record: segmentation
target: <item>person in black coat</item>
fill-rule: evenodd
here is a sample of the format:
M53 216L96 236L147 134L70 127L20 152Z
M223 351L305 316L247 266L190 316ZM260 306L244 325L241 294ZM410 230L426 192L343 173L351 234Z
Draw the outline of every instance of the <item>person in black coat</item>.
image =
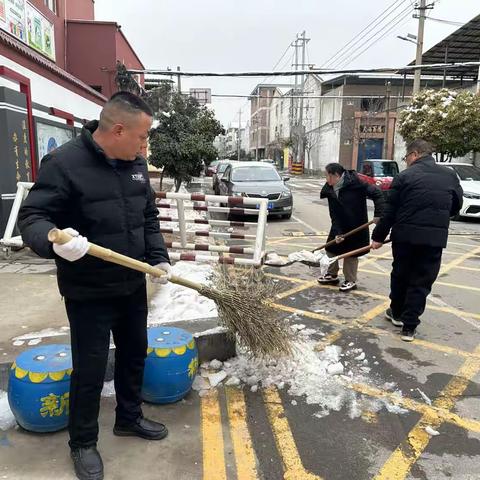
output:
M425 308L426 299L439 272L443 248L447 245L450 218L460 211L463 200L463 192L458 179L452 170L436 164L432 154L432 147L428 142L418 139L408 145L405 158L408 168L396 176L392 184L384 215L372 233L372 249L380 248L391 229L393 260L393 268L391 274L390 308L386 311L386 318L396 326L402 326L402 340L412 341Z
M73 368L71 379L69 425L71 455L78 478L92 480L103 479L103 463L97 450L99 405L109 350L111 331L116 345L114 378L117 402L114 434L155 440L166 437L168 431L163 424L143 418L141 391L147 346L147 304L145 274L86 255L88 239L92 242L163 269L167 274L159 280L165 284L170 273L170 261L159 227L158 212L145 161L139 154L146 144L152 121L152 111L143 100L127 92L119 92L105 104L99 120L88 123L79 136L44 157L37 180L20 210L18 223L24 242L42 257L56 259L59 291L64 298L70 326ZM51 245L47 238L48 231L54 227L66 229L74 238L64 245Z
M326 249L327 254L332 257L366 246L370 244L369 230L366 228L355 234L343 239L342 235L368 222L367 199L373 200L375 208L374 219L376 220L382 215L384 207L384 197L382 191L375 186L362 182L354 170L345 170L343 166L338 163L331 163L326 166L326 182L321 191L320 198L328 198L329 211L332 224L328 238L328 242L337 238L337 243ZM343 262L343 271L345 280L340 286L340 291L348 291L357 288L358 256L345 258ZM339 268L338 261L330 265L327 273L318 278L319 284L339 284L338 274Z

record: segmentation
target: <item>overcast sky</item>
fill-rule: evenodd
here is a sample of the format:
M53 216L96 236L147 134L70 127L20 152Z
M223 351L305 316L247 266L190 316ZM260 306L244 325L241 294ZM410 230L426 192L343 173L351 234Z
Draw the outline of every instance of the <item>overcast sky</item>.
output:
M415 56L415 45L398 39L396 35L416 34L418 21L412 18L408 8L415 0L294 0L142 0L123 2L116 0L95 0L96 20L117 21L146 68L164 69L169 66L175 69L178 64L185 71L270 71L299 32L306 30L309 41L307 61L319 67L381 13L391 5L390 16L367 35L353 44L349 54L357 54L367 46L360 48L361 44L378 30L384 28L373 40L381 36L399 21L392 31L347 66L364 68L407 65ZM211 88L213 94L239 94L248 95L263 78L235 79L194 78L182 80L182 91L195 87ZM428 13L433 17L458 22L467 22L480 13L480 2L476 0L436 0L434 9ZM225 127L238 125L238 110L242 108L242 126L249 116L249 107L246 99L214 99L212 106ZM425 51L459 27L429 20L426 24ZM291 70L293 49L290 49L276 69ZM285 78L269 78L268 83L286 82Z

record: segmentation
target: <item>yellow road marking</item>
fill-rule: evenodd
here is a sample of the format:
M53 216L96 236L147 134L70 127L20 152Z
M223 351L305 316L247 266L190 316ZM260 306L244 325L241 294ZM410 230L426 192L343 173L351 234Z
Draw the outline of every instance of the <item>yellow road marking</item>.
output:
M444 286L461 289L480 292L480 288L476 287L469 286L457 284L446 282L441 281L437 281L433 284L435 285L439 285ZM368 273L376 275L387 276L391 276L389 275L391 274L378 271L371 270L367 269L359 268L360 273L361 272Z
M233 445L236 465L237 480L253 480L257 479L257 474L255 454L250 434L248 429L246 405L244 395L241 389L226 387L226 395L231 437Z
M337 320L324 315L300 309L287 306L281 304L271 303L271 306L277 309L291 313L297 313L297 314L305 317L323 321L327 323L344 327L348 329L358 328L352 321L346 320ZM415 339L415 344L431 350L467 358L480 358L480 354L474 353L443 345L418 339ZM398 333L367 325L360 327L364 330L378 336L388 336L401 343L402 341Z
M299 278L293 277L289 277L284 275L280 275L269 273L265 273L265 276L268 277L276 279L283 280L293 283L308 283L311 281L309 280L304 280Z
M418 459L428 445L431 436L425 431L425 427L429 426L436 430L444 421L437 413L434 414L430 411L426 411L405 439L401 444L391 455L380 471L375 477L375 480L402 480L406 478L412 466ZM434 401L433 407L438 407L444 410L451 410L454 406L457 398L463 394L472 378L480 371L480 359L476 358L468 358L454 377L450 381L440 394L438 399ZM476 354L480 354L480 345L475 351Z
M462 266L458 265L454 268L468 271L479 272L480 272L480 268Z
M385 313L385 311L388 307L390 303L390 301L384 301L384 302L374 307L365 313L361 316L357 323L361 325L365 325L372 320L378 316Z
M263 391L264 402L272 429L278 451L281 457L284 468L284 480L320 480L322 478L305 470L298 452L293 435L290 429L282 404L281 399L276 389L270 388Z
M446 273L457 266L462 264L463 262L479 253L480 253L480 247L477 247L471 251L463 254L459 257L446 264L441 267L439 275L441 275Z
M203 456L203 478L206 480L226 480L226 471L224 455L224 446L220 408L217 391L211 391L209 395L202 398L201 403L202 434Z
M300 292L318 284L317 280L313 280L311 281L303 284L288 290L277 295L276 296L277 299L282 299Z
M468 419L460 416L444 408L437 406L430 406L412 399L400 396L392 392L385 391L368 385L356 383L354 384L346 384L346 387L357 392L374 398L385 399L396 405L415 412L423 414L428 414L433 416L437 416L444 421L473 432L480 433L480 421L472 419Z

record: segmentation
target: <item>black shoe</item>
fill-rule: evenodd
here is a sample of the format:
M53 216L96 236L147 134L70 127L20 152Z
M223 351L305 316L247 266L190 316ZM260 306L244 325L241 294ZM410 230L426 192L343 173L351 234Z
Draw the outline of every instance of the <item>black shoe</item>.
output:
M395 326L399 327L403 327L403 322L400 320L395 318L393 315L391 308L388 308L385 313L385 318L389 320Z
M348 291L357 289L357 285L355 282L351 282L345 281L340 285L339 290L343 292L347 292Z
M160 440L164 438L168 435L168 431L164 424L140 417L134 423L127 425L115 425L113 429L113 433L118 436L137 436L149 440Z
M103 480L104 476L103 462L99 453L96 447L92 446L93 447L81 448L75 448L71 450L71 457L73 461L76 475L79 480Z
M327 273L327 274L320 276L317 280L320 284L327 285L337 285L339 282L338 276L334 276L330 274Z
M401 332L401 339L406 342L411 342L414 340L416 332L415 329L409 329L403 328Z

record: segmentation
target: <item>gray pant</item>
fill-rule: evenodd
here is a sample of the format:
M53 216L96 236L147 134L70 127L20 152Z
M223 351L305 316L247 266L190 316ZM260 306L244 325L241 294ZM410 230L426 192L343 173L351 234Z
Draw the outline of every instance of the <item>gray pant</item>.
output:
M348 257L343 260L343 273L346 281L356 283L357 279L358 265L359 261L358 257ZM339 268L339 262L337 261L328 267L328 274L329 274L335 277L338 276ZM334 257L335 255L331 254L327 252L328 257Z

